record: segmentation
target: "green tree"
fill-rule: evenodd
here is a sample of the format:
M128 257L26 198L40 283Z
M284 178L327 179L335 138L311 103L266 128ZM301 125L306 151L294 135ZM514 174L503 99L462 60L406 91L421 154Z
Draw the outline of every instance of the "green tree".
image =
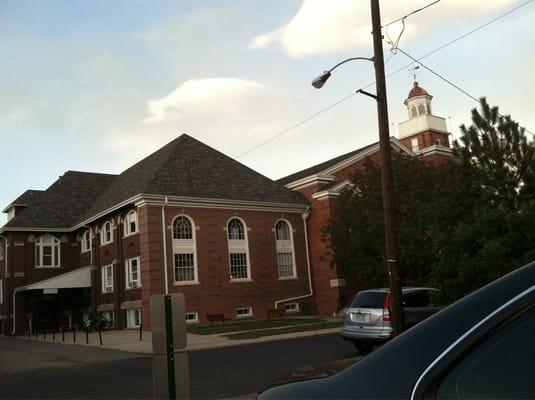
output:
M485 98L482 97L480 110L472 109L472 125L468 127L461 125L462 136L459 141L454 142L454 152L462 161L462 165L466 171L473 179L473 183L481 189L491 203L510 208L518 207L518 202L535 198L535 149L533 142L529 142L524 129L509 116L502 116L499 112L498 107L490 107Z

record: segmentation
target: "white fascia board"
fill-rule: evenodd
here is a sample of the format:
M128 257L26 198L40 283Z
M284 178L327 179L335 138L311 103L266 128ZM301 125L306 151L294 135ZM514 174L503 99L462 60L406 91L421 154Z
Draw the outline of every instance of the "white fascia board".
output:
M12 231L25 232L47 232L64 233L72 231L72 228L48 228L34 227L36 228L30 227L32 228L24 227L3 227L1 228L0 229L0 233Z
M201 198L173 196L142 194L139 200L134 204L138 207L146 205L152 205L161 206L165 204L169 206L196 208L210 208L238 210L259 211L286 212L299 213L303 213L309 205L305 204L300 205L298 204L259 202L238 200ZM167 197L167 203L165 202Z
M326 190L320 191L313 194L312 197L317 200L322 198L325 197L339 197L342 190L346 188L347 187L352 187L355 185L348 179L346 179L338 184Z
M439 153L445 154L446 155L453 156L453 151L454 150L449 147L447 147L439 145L432 145L432 146L424 148L425 149L420 150L419 154L424 156L428 156L432 154Z
M285 185L286 188L294 190L300 188L323 182L326 183L334 181L336 177L325 174L314 174L289 183Z

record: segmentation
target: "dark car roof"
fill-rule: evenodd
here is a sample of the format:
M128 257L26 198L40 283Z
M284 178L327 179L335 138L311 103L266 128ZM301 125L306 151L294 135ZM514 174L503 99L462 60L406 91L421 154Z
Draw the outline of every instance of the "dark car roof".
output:
M515 271L460 300L389 342L370 355L350 367L329 378L293 383L269 389L258 398L280 399L287 398L359 398L390 399L409 398L414 385L427 366L443 352L452 343L485 317L505 303L535 284L535 261Z
M434 291L438 291L438 289L427 287L403 287L402 290L403 293L408 293L416 291L427 290ZM386 293L390 291L390 289L388 288L380 288L378 289L370 289L362 290L357 293L376 292Z

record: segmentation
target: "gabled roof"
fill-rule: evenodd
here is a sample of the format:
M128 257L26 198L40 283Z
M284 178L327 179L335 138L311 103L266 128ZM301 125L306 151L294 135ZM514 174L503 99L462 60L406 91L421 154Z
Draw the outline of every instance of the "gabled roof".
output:
M27 207L19 211L4 227L12 227L29 228L33 227L58 229L71 227L77 222L90 206L115 179L116 175L72 171L68 171L44 191L34 191L30 194L25 193L19 197L25 200L31 199Z
M4 227L71 228L140 194L236 201L305 205L309 204L305 197L299 193L288 189L216 150L187 135L183 134L160 149L153 153L118 175L93 174L69 171L42 194L41 198L37 205L23 210L12 220Z
M298 180L321 172L335 165L340 162L372 147L376 145L379 142L376 142L369 145L362 147L358 149L344 154L318 164L308 168L294 173L282 178L278 179L277 182L283 185L293 182Z

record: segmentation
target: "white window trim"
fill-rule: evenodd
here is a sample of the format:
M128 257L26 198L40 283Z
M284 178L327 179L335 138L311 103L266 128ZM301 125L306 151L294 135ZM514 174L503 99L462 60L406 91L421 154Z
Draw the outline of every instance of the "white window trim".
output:
M37 247L40 247L39 254L39 260L35 259L35 268L49 269L52 268L61 268L61 243L54 235L47 234L40 237L35 241L34 254L37 250ZM51 237L53 241L52 248L52 256L51 254L52 261L52 265L43 265L43 249L42 240L47 237ZM57 244L58 249L57 253L58 257L58 260L56 260L54 248L56 247Z
M81 252L83 253L91 251L92 245L92 239L91 230L87 229L89 230L84 231L81 237ZM89 247L87 247L86 236L87 234L89 237Z
M252 281L251 270L251 264L249 250L248 233L248 229L247 225L243 219L237 216L232 216L234 217L229 218L226 224L225 235L226 233L228 248L228 259L230 282L248 282ZM231 253L246 253L247 271L247 278L233 278L231 274ZM228 227L231 220L238 219L243 224L244 232L244 240L232 240L229 238Z
M199 317L198 312L187 312L186 311L185 316L189 315L193 315L196 317L193 319L186 319L186 324L191 324L198 323L199 321Z
M128 309L127 312L127 328L138 328L140 327L142 315L141 314L141 309L137 308L135 309ZM135 319L134 314L137 311L139 311L139 320L140 324L139 325L135 324Z
M3 302L3 279L0 279L0 304L3 304L4 300Z
M287 303L285 304L284 305L285 313L298 313L300 312L300 308L299 303ZM286 307L290 305L295 305L295 308L293 309L289 309Z
M136 210L130 210L132 211L128 212L124 219L123 223L124 231L124 237L130 236L135 234L139 232L139 223L138 214ZM135 215L135 231L130 231L130 217L131 215Z
M171 226L171 233L173 253L173 285L176 286L192 285L199 284L198 263L197 255L196 232L196 226L193 219L189 215L183 214L179 214L174 217ZM194 280L186 281L175 281L175 254L193 254L194 270ZM180 217L184 217L188 219L192 228L192 239L174 239L174 222Z
M248 318L253 316L253 312L252 307L248 306L250 307L239 307L235 309L235 314L236 318ZM247 314L242 314L238 315L238 310L247 310Z
M141 288L141 268L140 257L134 257L125 260L125 290L128 290ZM138 275L137 284L136 286L132 285L131 274L131 264L132 260L137 260Z
M275 242L276 242L277 268L278 280L292 280L297 279L297 272L295 254L295 249L293 232L293 228L290 222L287 219L281 218L276 221L274 226ZM292 276L281 277L278 263L278 252L291 252L292 256ZM277 232L276 230L277 224L281 221L285 222L288 226L290 237L290 241L284 240L277 240Z
M106 265L101 268L101 274L102 292L103 294L112 293L113 293L114 289L114 279L113 272L114 274L113 264L109 264L111 265ZM107 270L111 268L111 285L107 286ZM107 291L108 287L112 288L108 290Z
M102 228L100 232L101 245L105 245L111 243L113 243L114 239L113 235L114 227L111 221L106 221L102 226ZM110 240L106 242L106 226L109 225L110 227Z

